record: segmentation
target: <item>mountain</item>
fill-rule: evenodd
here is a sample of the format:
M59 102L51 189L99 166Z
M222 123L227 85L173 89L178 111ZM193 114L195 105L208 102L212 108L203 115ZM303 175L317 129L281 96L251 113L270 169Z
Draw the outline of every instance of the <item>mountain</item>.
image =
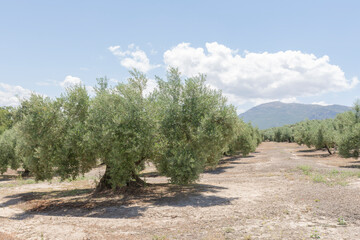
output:
M301 121L307 119L311 120L316 119L321 119L334 118L338 114L352 109L346 106L338 105L332 105L324 106L312 104L284 103L277 101L278 102L273 102L262 104L252 108L245 112L239 115L246 122L251 122L253 126L257 126L261 129L265 129L275 127L279 127L288 124L293 124Z

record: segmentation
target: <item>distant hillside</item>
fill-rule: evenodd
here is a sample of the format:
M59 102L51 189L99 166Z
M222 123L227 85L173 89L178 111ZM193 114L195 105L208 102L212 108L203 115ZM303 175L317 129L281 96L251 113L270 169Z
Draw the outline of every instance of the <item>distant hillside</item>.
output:
M246 122L251 122L255 126L257 126L261 129L265 129L273 127L277 127L282 126L288 124L293 124L306 119L312 120L315 119L321 119L334 118L338 114L350 110L351 108L346 106L336 105L323 106L319 105L309 104L289 103L275 102L271 102L256 106L243 113L239 115Z

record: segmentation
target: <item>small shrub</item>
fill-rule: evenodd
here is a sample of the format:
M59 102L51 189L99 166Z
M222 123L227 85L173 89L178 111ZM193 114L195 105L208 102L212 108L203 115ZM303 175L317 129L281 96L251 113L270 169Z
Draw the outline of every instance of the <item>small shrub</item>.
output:
M338 225L342 225L343 226L347 225L347 223L343 217L339 217L338 220Z
M313 239L320 239L320 236L318 230L314 229L313 235L312 233L310 236L310 238Z

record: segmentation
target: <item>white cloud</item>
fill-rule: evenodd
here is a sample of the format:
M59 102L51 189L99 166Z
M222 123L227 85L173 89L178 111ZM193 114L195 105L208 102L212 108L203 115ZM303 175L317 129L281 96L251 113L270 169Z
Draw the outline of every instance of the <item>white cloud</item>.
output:
M353 88L360 81L355 77L350 80L345 78L345 75L339 66L330 64L328 56L317 57L312 54L307 54L300 51L282 51L274 53L258 53L244 52L243 56L237 54L237 50L233 50L214 41L213 43L206 43L206 49L191 47L189 43L182 43L169 50L164 53L164 62L169 66L178 67L181 72L186 76L191 76L201 73L207 74L207 83L217 89L222 89L223 93L228 97L229 101L237 105L247 102L259 103L275 100L280 100L284 102L292 102L296 101L296 97L317 95L328 92L334 91L341 91Z
M128 69L136 68L137 69L145 73L152 69L159 67L161 65L154 65L150 64L149 58L147 56L145 52L138 47L133 44L128 45L128 50L124 51L122 51L120 46L111 46L108 48L110 52L114 55L119 58L121 65Z
M144 92L143 92L145 96L147 96L151 94L156 88L157 90L157 83L155 79L148 79L146 87L144 90Z
M95 96L96 95L96 91L95 91L94 87L90 86L85 86L85 87L87 91L90 96Z
M83 83L82 82L80 78L78 77L76 77L69 75L65 77L64 81L60 82L60 86L64 88L79 84Z
M320 102L314 102L311 104L324 106L328 106L331 104L328 104L323 101L318 101Z
M31 91L20 86L15 86L3 83L0 83L0 105L3 106L15 106L19 105L21 100L24 99L29 98L31 94Z

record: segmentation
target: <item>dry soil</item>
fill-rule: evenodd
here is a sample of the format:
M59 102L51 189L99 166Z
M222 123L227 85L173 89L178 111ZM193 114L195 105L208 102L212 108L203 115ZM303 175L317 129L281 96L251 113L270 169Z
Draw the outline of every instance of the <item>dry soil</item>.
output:
M35 183L32 179L18 179L9 172L0 178L0 239L165 239L337 239L360 239L360 162L353 159L344 159L337 156L330 156L324 151L316 151L290 143L261 143L256 152L247 157L239 156L224 158L217 169L205 171L198 183L185 187L173 186L167 183L167 179L157 175L152 166L148 166L143 176L150 185L142 189L124 193L108 193L93 195L93 188L104 170L101 166L77 180L70 182L60 182L55 179L52 183L46 182Z

